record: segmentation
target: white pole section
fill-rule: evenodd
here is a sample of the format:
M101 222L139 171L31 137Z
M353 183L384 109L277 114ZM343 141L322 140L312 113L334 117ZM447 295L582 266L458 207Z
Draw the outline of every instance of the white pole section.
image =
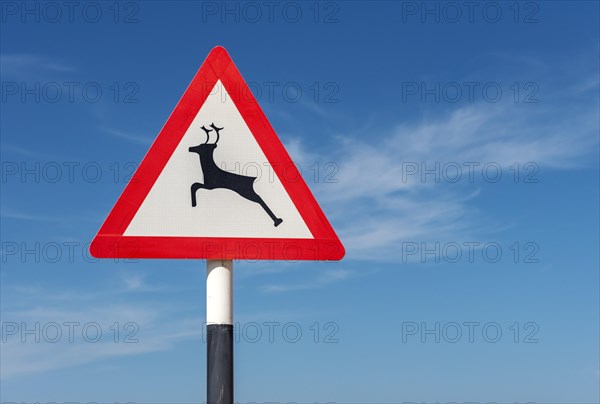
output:
M206 305L207 311L207 324L233 324L233 264L231 260L207 260L207 287L206 285L207 295Z

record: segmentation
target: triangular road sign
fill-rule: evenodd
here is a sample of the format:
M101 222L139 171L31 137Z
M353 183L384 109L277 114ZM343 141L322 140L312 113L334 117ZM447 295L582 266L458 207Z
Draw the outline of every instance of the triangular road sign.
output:
M92 255L99 258L191 258L269 260L340 260L345 252L343 246L224 47L216 47L210 52L89 247Z

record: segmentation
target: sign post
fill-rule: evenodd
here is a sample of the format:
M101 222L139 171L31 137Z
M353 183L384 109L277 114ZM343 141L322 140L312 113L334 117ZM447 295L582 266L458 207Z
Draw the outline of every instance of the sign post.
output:
M233 378L234 373L233 368L233 262L229 260L207 260L206 295L207 367L207 404L233 404L234 391Z
M212 49L175 108L90 245L90 253L97 258L154 258L207 259L206 293L207 337L207 400L209 404L233 404L233 259L264 260L297 260L329 261L340 260L345 254L344 247L306 184L297 165L290 157L226 50L219 46Z

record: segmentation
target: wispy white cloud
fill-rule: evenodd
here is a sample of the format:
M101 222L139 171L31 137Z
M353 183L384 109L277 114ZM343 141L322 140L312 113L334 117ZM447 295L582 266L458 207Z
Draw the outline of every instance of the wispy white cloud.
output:
M366 139L358 134L338 135L337 148L323 157L308 153L298 139L288 140L287 145L294 160L302 162L335 160L339 165L338 182L311 184L319 200L335 223L345 245L348 259L376 259L386 261L396 261L401 253L400 246L402 241L457 240L477 241L507 227L507 223L497 223L478 208L477 199L481 191L483 166L490 163L498 164L503 170L503 175L513 175L508 168L516 162L522 165L531 162L541 170L568 169L589 166L597 163L599 111L597 97L575 98L581 96L580 89L576 93L562 94L560 100L528 105L509 102L495 104L491 103L458 107L446 115L432 119L424 119L414 124L397 124L377 136ZM424 179L421 175L423 167L434 168L437 162L441 167L448 163L477 163L478 174L473 182L468 181L468 169L463 165L463 179L457 183L435 182L432 174ZM598 87L598 81L594 78L584 81L581 88ZM417 164L419 174L408 175L407 164Z
M102 131L116 137L130 141L136 143L149 146L153 142L153 137L145 137L118 130L113 129L109 128L102 128Z
M147 293L152 292L165 291L165 287L154 286L149 284L146 279L146 274L138 272L128 272L120 275L120 279L124 287L122 288L117 288L116 293L125 293L136 292Z
M93 363L111 358L143 354L171 349L179 341L199 338L201 334L201 322L196 318L182 314L181 308L161 300L151 303L143 303L130 299L131 293L146 290L159 290L144 282L139 276L121 277L117 290L96 288L92 294L79 290L51 290L39 286L15 287L9 290L4 287L2 316L3 326L2 356L0 363L2 379ZM14 324L18 329L17 334L8 333L8 324ZM62 334L56 342L51 341L56 337L57 326ZM23 327L37 331L23 335ZM97 328L103 332L95 342ZM58 325L47 328L48 324Z
M0 214L0 217L4 219L11 219L31 221L52 222L57 222L61 220L60 218L54 216L36 215L25 213L13 211L9 211L3 208Z
M203 321L198 311L194 308L186 310L172 298L174 291L147 282L143 274L118 275L108 286L94 285L93 290L48 288L40 285L10 286L3 285L3 302L1 315L4 326L0 367L1 380L32 375L120 358L171 350L184 341L199 341L203 334ZM274 309L270 311L252 312L242 312L236 318L236 322L297 320L301 318L314 318L316 313L300 309L288 311ZM334 270L321 273L318 283L322 286L353 274L346 271ZM54 343L48 341L56 336L56 327L43 330L50 323L59 325L63 335ZM17 333L8 332L7 324L14 324L18 329ZM93 342L98 327L103 333L98 342ZM22 327L38 331L24 335ZM297 287L309 289L314 286L306 284ZM136 292L153 292L145 297ZM281 291L273 284L273 292ZM328 312L319 310L321 316ZM74 331L71 337L69 326ZM120 332L115 335L115 326ZM172 297L165 299L165 293ZM87 324L88 333L83 330ZM126 327L129 322L135 324Z
M2 143L0 146L0 150L4 153L8 152L10 153L14 153L29 157L40 158L54 158L49 155L38 150L32 148L28 148L12 144Z
M42 222L49 222L53 223L58 222L73 221L82 222L96 222L101 215L81 214L71 214L51 215L35 214L11 209L3 206L0 212L0 218L5 219Z
M301 290L314 289L318 289L326 286L349 278L356 275L355 271L344 269L330 269L326 270L320 269L321 273L316 278L310 279L304 282L286 283L269 283L261 287L263 291L271 293L280 293Z
M0 70L3 80L12 79L26 79L41 78L47 74L68 73L75 72L77 69L73 66L44 56L31 54L0 54Z
M133 304L122 304L105 306L97 305L64 309L56 309L48 306L36 307L27 311L12 313L3 313L4 324L13 321L21 328L24 324L30 329L34 329L36 322L40 331L36 333L41 341L35 342L35 334L29 335L24 344L21 340L21 334L14 336L5 336L2 359L0 363L2 378L7 378L27 374L43 372L95 362L112 358L168 350L179 340L199 337L201 333L199 322L178 318L173 320L171 311L146 308ZM55 337L55 328L49 331L47 337L42 330L45 325L51 323L59 324L63 334L58 342L52 343L47 340ZM68 329L65 323L70 323L73 330L73 339L69 341ZM99 342L94 342L97 329L101 329L103 334ZM115 333L115 323L120 327L120 335ZM87 335L83 329L87 324L90 331ZM127 323L133 324L125 329ZM89 324L95 324L91 329Z

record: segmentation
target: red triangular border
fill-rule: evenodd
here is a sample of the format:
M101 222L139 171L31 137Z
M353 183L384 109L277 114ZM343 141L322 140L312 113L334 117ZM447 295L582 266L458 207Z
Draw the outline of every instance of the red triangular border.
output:
M90 246L91 255L98 258L192 258L215 259L283 260L339 260L346 254L343 246L279 139L226 50L218 45L210 52L108 216ZM220 79L239 111L315 239L223 238L123 236L125 231L214 86ZM285 167L286 175L282 172Z

